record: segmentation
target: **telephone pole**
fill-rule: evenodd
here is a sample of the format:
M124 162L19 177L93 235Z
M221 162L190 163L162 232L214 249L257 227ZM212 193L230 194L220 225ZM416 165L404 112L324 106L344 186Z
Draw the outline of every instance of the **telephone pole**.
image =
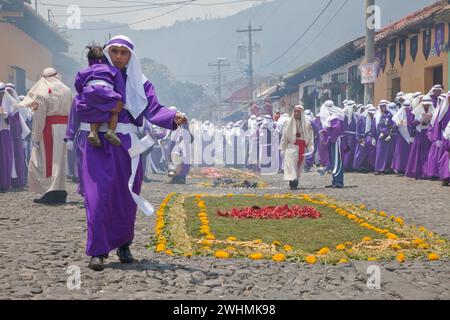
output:
M218 69L218 106L217 121L217 125L219 124L222 118L222 86L221 71L222 67L229 67L230 65L231 64L227 63L224 62L228 59L222 58L216 58L217 62L216 64L210 63L209 66L212 67L217 67Z
M262 27L261 27L257 29L252 29L251 22L248 27L248 29L238 29L237 31L238 33L242 33L244 32L248 33L249 41L248 47L249 55L249 63L248 74L249 78L250 94L249 96L251 101L253 100L254 82L253 77L253 47L252 36L252 32L258 32L262 31Z
M371 12L375 5L375 0L366 0L365 24L366 34L365 58L364 63L369 64L374 63L375 51L375 27L368 22L372 17L373 12ZM374 83L364 83L364 102L366 105L374 102Z

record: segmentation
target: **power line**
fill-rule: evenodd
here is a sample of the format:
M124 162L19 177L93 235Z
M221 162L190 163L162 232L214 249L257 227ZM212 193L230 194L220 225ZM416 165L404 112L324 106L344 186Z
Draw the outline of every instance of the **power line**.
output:
M330 0L324 8L320 13L309 26L291 45L278 56L273 60L269 63L261 68L262 69L267 67L278 61L280 59L296 45L312 28L320 18L325 12L331 4L332 4L333 0Z
M290 62L285 66L287 67L289 66L294 62L308 50L312 45L312 44L316 42L326 30L328 27L334 20L339 14L343 9L345 7L349 0L345 0L345 1L342 5L333 16L330 20L319 33L305 48L306 49L301 50L299 55L298 55Z

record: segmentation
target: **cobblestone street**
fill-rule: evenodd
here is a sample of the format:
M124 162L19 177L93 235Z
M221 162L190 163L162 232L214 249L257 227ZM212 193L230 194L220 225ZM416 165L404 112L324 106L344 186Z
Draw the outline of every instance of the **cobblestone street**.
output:
M32 203L36 195L25 192L0 194L0 299L295 299L450 299L450 261L410 261L400 264L396 261L381 264L381 290L371 290L367 288L367 262L352 261L348 264L336 266L326 265L313 265L243 260L219 260L199 257L185 258L159 255L145 248L153 232L154 218L138 214L135 238L132 251L138 262L130 265L121 265L112 251L103 272L95 272L87 268L88 258L84 254L86 235L85 211L82 206L82 198L75 194L76 184L69 183L69 204L62 206L43 206ZM300 183L299 193L322 193L350 202L366 204L370 209L376 208L403 218L406 223L425 227L450 239L450 190L442 187L439 182L419 181L392 176L376 176L368 174L346 174L346 189L326 189L322 187L329 183L330 176L321 177L316 173L307 173ZM152 176L152 182L145 184L143 194L157 207L169 192L208 193L248 193L249 190L209 189L196 186L199 180L189 180L187 185L167 185L165 176ZM287 183L280 176L264 177L270 188L256 191L254 193L288 193ZM69 266L79 266L81 270L81 289L69 290L67 284Z

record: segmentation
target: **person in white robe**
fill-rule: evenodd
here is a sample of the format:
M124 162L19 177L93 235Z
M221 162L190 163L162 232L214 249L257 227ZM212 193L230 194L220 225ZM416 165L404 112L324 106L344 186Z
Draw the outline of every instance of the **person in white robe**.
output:
M304 115L304 107L299 105L294 107L294 110L290 120L287 123L284 129L281 141L280 148L284 156L284 181L289 181L290 190L294 190L298 188L299 180L304 167L307 155L314 151L314 133L311 125Z
M34 110L31 141L33 146L28 171L29 191L37 193L43 196L34 200L35 203L48 204L52 204L65 203L67 196L65 174L66 176L67 151L67 147L64 142L70 109L72 104L73 96L72 91L61 81L61 77L54 68L46 68L43 72L41 79L34 85L23 100L19 105L23 107L30 107Z

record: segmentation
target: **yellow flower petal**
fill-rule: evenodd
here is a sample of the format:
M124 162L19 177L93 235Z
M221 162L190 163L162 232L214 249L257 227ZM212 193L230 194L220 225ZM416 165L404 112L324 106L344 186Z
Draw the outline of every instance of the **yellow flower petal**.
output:
M286 256L283 254L280 253L275 255L272 257L273 262L274 261L281 262L286 260Z
M309 255L311 256L307 256L305 259L305 261L309 264L315 264L317 262L317 258L315 256Z

